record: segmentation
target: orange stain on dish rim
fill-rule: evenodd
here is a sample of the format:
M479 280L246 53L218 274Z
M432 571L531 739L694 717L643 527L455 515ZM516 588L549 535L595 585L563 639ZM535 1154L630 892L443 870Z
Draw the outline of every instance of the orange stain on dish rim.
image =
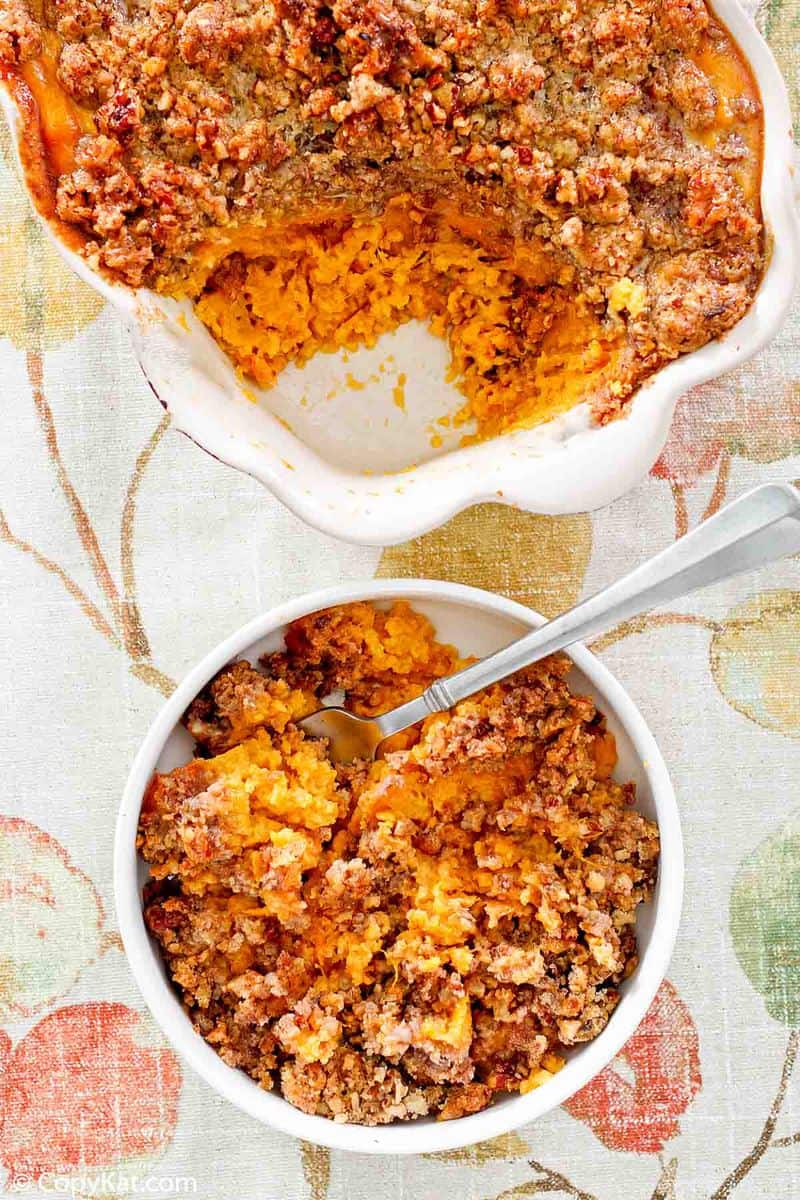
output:
M49 161L58 175L68 173L75 169L75 148L81 136L95 131L95 125L91 113L77 105L59 85L57 77L57 61L59 41L55 34L48 33L44 35L43 53L36 59L29 60L20 69L20 74L26 83L37 106L42 136Z
M369 384L378 384L380 381L380 374L372 373L367 376L366 379L358 379L352 372L348 372L346 376L345 383L348 389L355 391L361 391L366 389ZM335 394L335 389L330 394L331 396Z
M434 449L438 449L442 447L444 443L443 437L439 430L448 430L460 424L459 414L455 414L455 422L452 414L444 414L430 423L427 428L428 439L430 447Z
M760 207L758 202L763 152L763 123L758 88L749 66L734 40L726 40L723 47L709 39L705 39L698 50L689 57L712 81L718 99L716 120L709 130L694 132L693 137L702 145L712 148L722 139L726 138L734 125L752 154L751 158L742 160L736 167L734 174L746 197L759 211ZM746 117L732 102L743 96L754 103L752 114Z
M359 391L364 390L366 386L365 382L356 378L351 371L346 374L346 384L349 389L355 391Z
M397 383L393 389L392 395L394 404L402 411L406 412L405 385L407 381L407 376L405 372L400 372L397 377Z

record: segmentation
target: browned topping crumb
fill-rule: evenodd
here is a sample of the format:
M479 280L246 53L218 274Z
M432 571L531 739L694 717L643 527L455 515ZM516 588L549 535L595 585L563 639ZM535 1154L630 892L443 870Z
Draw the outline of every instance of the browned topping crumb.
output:
M0 64L19 64L24 63L40 54L42 49L42 39L40 27L31 14L23 0L5 0L0 7Z
M314 692L291 689L283 678L268 678L245 661L230 664L221 670L191 705L183 721L197 743L210 753L219 753L237 744L261 725L282 734L290 720L306 715L318 707Z
M386 613L367 603L356 603L311 614L291 624L287 633L285 651L261 660L268 672L289 680L296 688L306 686L323 695L339 690L345 691L353 711L367 714L380 712L419 694L436 678L454 671L458 665L458 656L454 648L433 641L429 636L429 622L406 603L398 602Z
M293 720L332 687L392 703L391 673L396 672L401 697L452 666L456 652L436 642L430 624L403 603L386 613L359 603L302 618L287 631L285 652L268 657L262 671L242 663L224 669L190 708L186 721L208 752L223 751L154 777L141 811L139 846L153 875L144 893L145 916L195 1026L224 1059L302 1109L341 1121L377 1124L429 1115L450 1119L481 1110L500 1092L531 1090L560 1068L564 1048L591 1039L603 1029L619 999L618 986L636 966L635 909L651 893L657 866L658 830L632 807L634 785L614 783L615 743L590 699L570 692L566 657L556 656L426 722L380 762L333 768L319 743L305 739Z

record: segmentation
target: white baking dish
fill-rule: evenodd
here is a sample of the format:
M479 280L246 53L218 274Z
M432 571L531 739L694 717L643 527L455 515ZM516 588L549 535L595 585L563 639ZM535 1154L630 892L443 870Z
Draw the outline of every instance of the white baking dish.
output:
M716 0L714 7L747 58L760 89L764 111L765 141L761 196L769 259L765 275L750 310L727 335L663 368L639 389L624 418L601 428L593 426L583 405L548 423L460 449L457 434L437 430L446 440L435 453L431 447L431 422L444 411L457 409L463 398L443 380L447 348L415 322L382 339L374 350L339 356L317 355L302 372L290 367L269 392L243 386L223 353L193 314L191 305L111 284L89 268L50 231L70 266L119 310L130 327L144 373L176 427L217 458L256 477L305 521L330 534L362 544L391 545L428 531L470 504L489 499L544 513L575 512L602 506L624 493L648 473L664 444L677 399L693 386L723 373L758 352L778 331L792 298L800 244L794 194L790 107L782 78L769 48L737 0ZM392 388L400 370L408 376L405 412L392 401ZM13 102L1 87L0 94L18 142L23 122ZM367 385L355 391L347 382L348 375Z
M637 915L640 962L620 988L622 997L607 1026L594 1040L570 1051L566 1066L543 1086L523 1096L505 1096L480 1113L445 1122L429 1119L374 1128L339 1123L301 1112L276 1093L267 1092L241 1071L228 1066L194 1029L167 977L158 946L150 939L143 920L141 892L148 870L136 853L135 841L142 798L154 770L168 771L192 758L192 740L180 723L183 712L206 683L225 663L241 657L254 661L262 654L281 647L287 623L309 612L357 600L372 600L382 606L401 596L432 620L439 638L456 645L465 653L486 656L544 620L522 605L479 589L429 580L370 580L304 595L258 617L211 651L184 679L160 711L137 754L125 790L117 822L114 859L114 886L118 921L131 969L151 1012L177 1051L217 1092L260 1121L305 1140L334 1148L373 1154L414 1154L452 1149L490 1138L524 1125L567 1100L610 1062L643 1019L665 974L679 925L683 886L683 850L678 808L664 761L643 718L621 685L585 647L576 644L568 651L574 663L570 686L594 697L617 741L619 757L615 778L637 783L637 808L659 825L660 855L656 892Z

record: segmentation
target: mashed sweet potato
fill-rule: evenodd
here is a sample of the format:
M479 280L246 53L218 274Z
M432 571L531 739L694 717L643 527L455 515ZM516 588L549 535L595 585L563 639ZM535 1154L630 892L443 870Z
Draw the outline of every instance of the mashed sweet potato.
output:
M367 344L405 320L421 319L450 343L452 379L464 393L464 437L483 437L544 419L585 399L601 422L617 415L638 386L662 365L728 331L748 309L765 263L758 197L762 118L757 89L731 38L703 0L241 0L0 0L0 73L38 124L53 191L50 207L92 266L132 286L144 285L196 300L199 314L242 372L268 386L288 362L302 363L317 352Z
M451 355L449 374L467 400L455 417L456 425L474 421L482 438L552 416L597 393L603 383L613 381L624 342L622 320L603 326L585 297L572 298L566 285L571 273L552 256L534 253L523 245L499 246L492 257L480 241L466 238L458 215L446 209L428 213L408 195L391 200L381 216L345 223L332 220L277 229L242 229L215 237L196 260L204 281L197 289L196 313L244 372L262 386L271 386L287 363L304 364L316 352L372 346L380 335L411 319L426 321L433 332L449 340ZM631 295L621 306L633 308L642 289L628 280ZM222 255L219 267L207 274L209 262Z
M633 785L614 782L615 744L591 700L569 691L566 657L553 657L397 738L382 762L332 766L322 744L305 738L293 721L332 690L344 690L348 704L367 712L407 698L459 663L455 649L437 643L429 623L403 603L386 613L356 603L303 618L289 627L285 649L254 666L240 662L223 669L189 709L185 723L198 741L199 758L153 780L142 808L138 844L153 876L145 892L145 916L194 1025L223 1058L307 1112L369 1125L433 1114L445 1119L480 1110L499 1092L525 1092L546 1082L562 1065L564 1050L599 1034L618 1002L618 985L636 965L635 914L653 886L658 854L657 829L633 808Z

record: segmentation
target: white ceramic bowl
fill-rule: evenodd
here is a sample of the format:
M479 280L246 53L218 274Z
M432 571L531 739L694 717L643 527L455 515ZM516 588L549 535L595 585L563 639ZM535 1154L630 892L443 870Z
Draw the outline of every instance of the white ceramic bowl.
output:
M326 533L362 544L387 545L414 537L438 525L462 509L484 500L498 500L536 512L565 513L600 507L621 495L645 477L663 448L677 399L693 386L723 373L758 352L778 331L791 300L800 249L792 180L791 114L785 87L769 48L737 0L714 0L714 8L747 57L761 91L766 136L761 196L770 260L755 300L743 319L724 337L665 367L639 388L625 418L601 428L593 425L584 405L544 425L506 435L469 448L458 448L458 433L451 433L435 456L430 444L430 424L442 411L457 409L463 398L444 381L445 345L415 322L382 339L374 350L347 356L317 355L302 372L290 367L269 392L243 388L228 360L193 313L192 305L113 285L93 271L50 230L59 249L76 273L108 299L128 322L145 375L176 426L217 458L258 478L296 514ZM395 375L379 368L390 352L409 380L405 413L392 402ZM0 94L19 147L24 121L2 86ZM367 392L346 386L348 373L363 381L373 377Z
M150 729L131 769L117 823L114 863L118 921L131 968L151 1012L176 1050L213 1088L250 1115L276 1128L322 1146L374 1154L426 1153L456 1148L490 1138L526 1124L569 1098L609 1063L642 1020L666 972L680 920L683 882L683 849L677 805L664 762L646 723L622 687L589 651L577 645L570 652L575 664L571 685L593 695L616 737L619 753L618 778L637 783L637 807L660 826L661 856L654 900L641 907L637 925L641 958L635 973L621 986L622 998L605 1030L591 1042L572 1052L565 1067L547 1084L524 1096L503 1098L481 1113L442 1123L431 1119L374 1128L343 1124L300 1112L277 1094L265 1091L244 1073L228 1066L192 1027L166 975L158 946L149 937L142 917L141 890L148 873L134 846L142 796L154 770L169 770L192 757L192 740L179 723L182 713L210 678L227 662L244 656L254 662L261 653L281 647L286 625L297 617L333 605L362 599L385 603L402 596L432 620L440 638L455 644L464 652L485 656L543 620L522 605L473 587L423 580L371 580L310 593L274 609L246 625L207 655L170 697Z
M444 445L434 453L430 443L430 423L444 411L455 411L464 399L444 381L445 345L415 322L381 339L376 348L349 355L318 355L301 371L289 367L271 391L243 388L228 360L195 316L191 305L114 285L92 271L49 230L70 266L118 309L130 327L143 372L176 426L217 458L258 478L296 514L326 533L361 544L388 545L422 534L471 504L493 499L543 513L577 512L607 504L639 482L652 467L665 442L677 399L693 386L717 376L754 355L777 333L790 303L800 250L792 181L791 114L785 86L769 48L737 0L714 0L714 8L748 58L762 95L765 128L764 161L761 197L770 262L750 310L726 336L664 367L640 388L625 417L604 427L593 426L585 404L535 429L518 431L468 448L458 448L459 432L444 433ZM393 404L392 389L397 375L379 368L390 353L408 377L406 412ZM1 86L0 94L19 148L24 120ZM368 392L347 385L348 374L369 382Z

